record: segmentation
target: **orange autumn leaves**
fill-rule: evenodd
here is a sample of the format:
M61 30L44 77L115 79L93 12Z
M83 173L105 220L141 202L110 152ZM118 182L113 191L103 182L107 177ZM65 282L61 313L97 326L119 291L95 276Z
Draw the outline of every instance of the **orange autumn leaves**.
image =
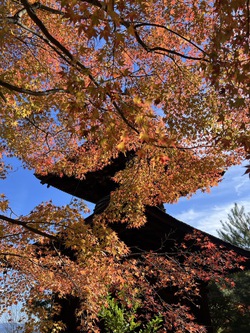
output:
M1 130L1 138L6 143L5 148L21 158L31 168L35 168L38 173L54 172L83 177L84 173L101 168L120 152L131 150L138 151L139 159L160 161L162 157L169 162L168 179L175 179L179 172L176 166L180 158L196 160L196 168L193 164L187 173L186 192L191 194L199 188L205 189L214 184L222 169L241 161L249 150L248 99L244 80L236 79L229 73L229 67L223 62L225 31L231 22L236 26L238 16L231 13L231 21L225 20L219 31L216 27L218 19L216 10L221 11L224 4L203 2L158 1L151 5L147 2L77 1L73 2L63 1L39 2L32 3L24 0L17 3L3 2L1 6L5 28L2 32L1 47L5 55L2 59L0 85L3 96L1 116L4 120ZM235 62L240 71L246 73L248 60L244 55L246 43L238 38L238 51L232 56L231 63ZM213 178L211 183L197 185L191 180L205 175ZM150 164L144 179L150 178L150 172L157 167L160 174L161 163ZM78 154L78 162L73 167L70 157ZM237 5L233 1L226 11L235 11ZM244 4L239 3L237 14ZM215 72L215 66L219 67L219 72ZM163 201L174 201L165 197ZM79 146L82 152L79 157Z
M199 189L206 190L218 183L224 170L249 156L250 143L249 124L249 1L184 1L170 0L148 1L141 0L119 1L80 0L12 1L3 0L0 5L1 20L0 41L1 58L0 63L0 137L1 153L19 158L23 164L41 174L53 173L71 176L82 179L86 173L101 169L120 153L134 152L124 169L112 177L119 187L111 196L111 202L94 233L84 222L81 216L84 207L77 206L60 210L49 203L45 206L38 206L28 217L3 222L1 253L20 273L29 276L35 297L45 297L47 290L57 291L61 295L80 292L90 299L88 310L96 315L96 289L102 294L107 290L99 285L100 279L116 281L125 286L123 268L118 261L128 251L103 224L104 217L110 221L125 222L134 227L141 227L145 222L144 205L157 205L163 202L174 202L184 195L191 195ZM68 248L77 252L77 263L70 260L65 254L49 247L49 239L55 242L62 238ZM0 207L3 212L8 208L7 198L2 195ZM0 161L0 178L8 172ZM84 277L85 289L79 286ZM35 244L44 244L37 251ZM18 286L18 276L12 284ZM96 282L94 272L99 272Z

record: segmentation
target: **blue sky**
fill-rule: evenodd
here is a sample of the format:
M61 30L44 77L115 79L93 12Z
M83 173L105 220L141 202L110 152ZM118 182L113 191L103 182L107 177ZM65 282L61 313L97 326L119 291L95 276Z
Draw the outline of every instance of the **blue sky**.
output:
M190 199L185 198L181 198L177 204L171 205L166 205L167 212L178 219L193 226L216 236L217 234L216 230L220 228L221 226L220 220L227 221L227 216L234 204L235 203L244 206L246 212L250 211L250 180L248 175L244 175L245 169L242 165L232 167L226 172L221 183L217 186L212 188L210 193L205 193L199 192Z
M245 169L243 166L235 166L230 169L225 174L222 182L216 187L212 188L210 193L205 193L199 192L190 199L185 198L181 198L178 203L165 206L168 213L178 219L208 233L216 235L216 229L221 228L220 220L226 220L227 216L236 201L240 205L244 205L246 211L250 211L250 180L248 176L244 175ZM4 192L10 201L10 205L17 215L24 215L30 212L35 206L44 201L52 200L54 204L59 205L70 203L72 196L50 187L48 189L46 185L41 185L39 180L35 178L32 171L24 170L19 162L15 162L15 167L6 180L0 180L0 193Z

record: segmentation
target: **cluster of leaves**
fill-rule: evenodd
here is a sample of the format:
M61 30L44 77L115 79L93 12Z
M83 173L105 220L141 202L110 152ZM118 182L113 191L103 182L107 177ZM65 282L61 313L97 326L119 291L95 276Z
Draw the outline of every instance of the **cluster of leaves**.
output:
M1 96L1 141L5 150L23 160L24 164L40 173L54 172L82 178L86 172L96 170L109 163L120 152L136 150L134 162L114 179L122 185L118 197L124 202L129 188L131 201L138 207L138 215L131 216L132 220L138 218L138 225L144 223L140 216L144 204L159 202L175 202L182 194L192 194L198 189L206 190L217 183L223 170L233 164L238 163L249 154L249 84L248 27L249 1L193 1L161 0L151 3L147 1L104 1L94 0L78 1L56 0L33 2L27 0L13 1L3 0L1 4L1 33L0 46L2 53L0 78ZM131 179L130 174L138 174L138 182Z
M105 330L105 332L110 333L127 333L132 332L147 333L151 333L158 332L162 325L162 320L160 316L157 316L148 323L147 323L145 328L139 328L143 325L140 321L136 321L136 313L140 304L129 305L131 306L128 310L124 305L121 305L113 298L109 296L107 300L107 306L103 306L99 314L99 315L103 322Z
M81 311L85 311L84 305L94 317L100 305L100 297L106 294L108 285L119 282L120 277L124 275L126 270L118 261L119 257L127 253L126 247L119 242L115 233L106 226L98 225L94 227L86 225L82 216L85 207L81 202L75 201L70 205L60 208L49 203L39 206L27 216L18 220L0 215L2 229L0 249L1 253L1 261L4 273L1 277L1 284L7 298L2 299L3 308L17 302L24 302L29 309L29 325L37 324L34 315L39 318L43 318L44 331L51 325L50 321L53 311L57 312L57 307L38 307L34 305L39 301L51 300L52 295L56 294L61 298L71 295L85 301Z
M61 310L61 301L73 297L79 301L74 314L81 330L99 331L98 322L105 298L110 293L117 296L118 304L138 304L134 325L141 323L138 329L154 329L156 315L160 314L163 328L176 333L191 332L205 332L204 328L196 322L192 306L199 303L202 284L217 276L218 278L240 263L232 252L218 250L210 241L199 234L189 235L184 243L176 249L176 253L153 252L139 254L130 252L123 243L119 241L116 234L106 225L95 224L91 225L85 223L80 212L84 209L81 202L73 202L71 206L67 206L60 209L55 207L50 203L37 207L30 215L19 220L0 216L3 229L1 240L1 264L5 273L1 276L1 286L5 291L5 299L2 299L2 310L12 304L21 303L28 319L26 328L26 332L38 331L43 332L58 332L63 331L66 324L62 318L56 320L56 316ZM132 326L132 317L123 319L130 321Z
M234 253L226 250L223 255L219 253L218 249L205 237L198 233L187 235L185 242L177 247L175 253L151 252L140 255L138 259L126 262L127 266L133 269L133 274L137 279L135 292L131 299L131 292L128 287L117 292L117 289L113 289L116 298L108 298L107 305L102 308L101 317L104 318L104 323L108 332L115 328L126 332L130 329L138 333L144 324L145 330L148 324L156 323L155 319L161 320L161 327L157 328L157 332L165 332L166 330L170 332L204 332L207 330L197 322L194 313L194 308L199 304L201 292L206 286L207 282L214 279L218 281L229 269L240 265L241 258L236 258ZM194 248L197 249L194 255ZM159 318L155 317L156 313ZM227 280L230 284L230 279Z

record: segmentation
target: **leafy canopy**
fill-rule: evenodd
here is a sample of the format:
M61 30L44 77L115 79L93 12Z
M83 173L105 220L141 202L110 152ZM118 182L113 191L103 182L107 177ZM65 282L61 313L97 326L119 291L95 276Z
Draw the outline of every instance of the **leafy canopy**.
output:
M177 201L181 195L190 195L199 189L206 190L218 183L224 170L248 157L250 153L249 114L250 65L249 52L249 1L158 0L154 1L136 0L43 0L39 2L24 0L2 0L0 4L0 91L0 178L4 179L9 169L4 163L4 156L16 156L27 167L39 174L55 173L83 179L87 172L101 169L120 154L133 153L125 169L118 172L113 178L119 185L104 216L95 221L94 226L86 225L82 215L86 208L83 203L75 201L63 208L55 207L51 202L39 205L28 215L15 219L8 215L9 203L3 193L0 198L1 219L0 236L1 265L7 273L0 276L0 282L6 286L7 305L25 299L29 312L29 330L37 331L35 318L43 318L43 331L59 331L64 326L50 319L59 311L55 301L72 296L84 301L77 314L80 319L87 313L90 320L95 319L101 308L101 296L105 296L111 286L122 289L126 287L131 295L137 294L137 275L144 286L144 292L154 299L141 266L131 261L123 265L128 250L103 221L125 221L137 227L145 223L144 206ZM197 276L207 279L206 272L192 264L197 261L202 267L204 259L188 257L184 270L175 260L160 258L151 260L161 273L156 288L163 285L176 287L176 280L182 281L180 294L198 296L199 288L196 284ZM183 330L184 322L188 331L202 331L194 321L188 307L176 303L166 308L169 316L164 319L170 329ZM207 257L207 264L218 267L222 261L212 244L208 243L207 249L216 253ZM147 264L149 276L156 269ZM224 258L222 270L230 265ZM35 301L48 306L41 307L35 306Z
M21 159L25 165L39 173L53 172L82 178L86 172L100 169L119 153L134 150L136 154L132 162L114 178L120 185L119 200L125 201L129 194L140 212L143 205L177 201L182 194L191 194L198 189L205 190L218 182L224 169L239 162L249 154L249 17L249 1L177 1L173 0L147 1L103 1L95 0L30 2L26 0L12 1L3 0L0 6L1 18L0 45L2 55L0 78L1 104L1 128L0 132L2 153L14 155ZM131 216L131 220L138 219L137 224L143 223L143 218L139 216Z

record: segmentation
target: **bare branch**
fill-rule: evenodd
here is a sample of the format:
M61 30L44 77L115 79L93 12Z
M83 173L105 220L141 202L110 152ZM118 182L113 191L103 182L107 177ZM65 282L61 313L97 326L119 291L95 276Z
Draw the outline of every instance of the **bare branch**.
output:
M0 91L0 96L6 104L7 101L3 93L1 92Z
M105 11L106 9L105 3L104 5L98 0L82 0L82 2L85 2L93 5L102 9L102 7Z
M65 13L61 11L47 6L40 3L41 2L35 2L37 3L30 4L30 6L33 10L38 9L49 12L53 14L65 15ZM13 17L8 17L8 19L11 19L16 21L16 22L20 20L21 18L26 12L27 11L26 8L23 8L18 11L17 11Z
M247 1L247 36L249 39L250 35L250 7L249 5L250 1L248 0Z
M182 58L187 59L193 60L204 61L208 62L210 61L202 57L198 57L188 56L182 53L178 52L174 50L169 49L158 46L154 47L149 47L141 38L135 27L136 26L133 26L134 30L134 32L137 42L148 52L161 51L165 53L167 56L167 54L171 54L176 55ZM130 25L126 27L131 27Z
M137 27L148 26L158 27L167 30L169 32L174 34L184 40L192 45L196 48L203 53L208 56L208 52L207 54L204 50L189 39L188 39L175 31L163 25L152 23L143 22L141 23L135 24L134 28L136 29Z
M47 6L40 3L39 2L39 6L38 8L45 11L55 14L61 15L64 16L65 14L64 12L53 8Z
M26 229L35 234L37 234L50 239L53 240L58 240L58 238L57 237L42 231L42 230L37 229L30 226L29 227L29 222L26 222L14 219L11 218L0 214L0 219L1 219L7 222L12 224L21 226Z

